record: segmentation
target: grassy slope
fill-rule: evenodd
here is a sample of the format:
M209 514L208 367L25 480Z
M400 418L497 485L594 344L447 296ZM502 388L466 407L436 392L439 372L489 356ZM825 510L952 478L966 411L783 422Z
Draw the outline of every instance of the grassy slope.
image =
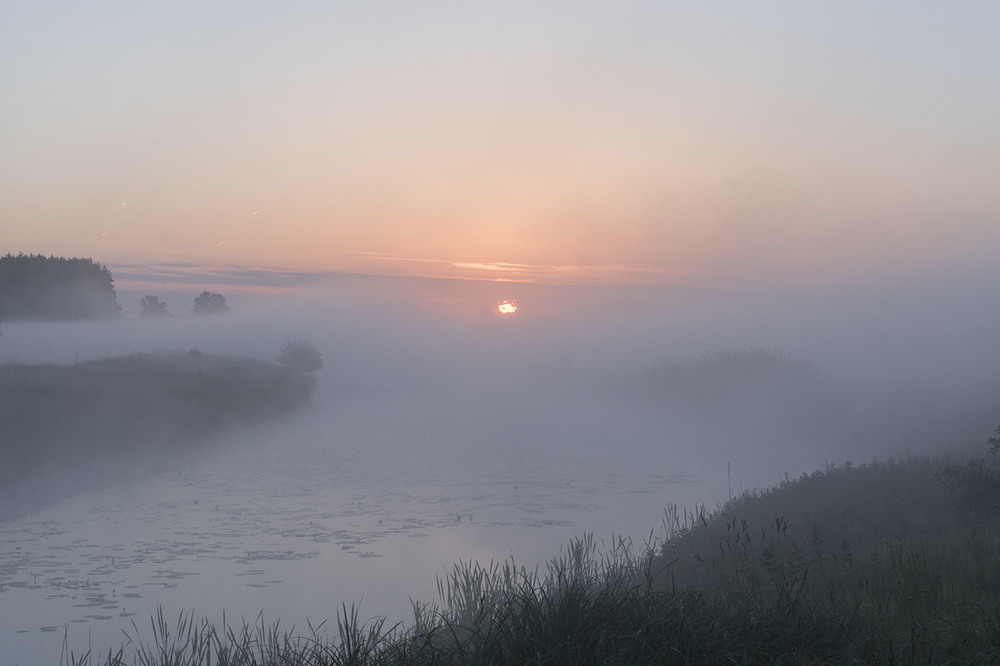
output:
M86 472L152 454L163 456L181 455L201 439L231 425L249 424L284 413L307 400L314 380L276 364L249 359L188 353L171 355L133 355L77 364L72 366L10 364L0 366L0 453L4 462L0 474L0 502L11 501L12 487L22 489L34 479L54 476L67 483Z
M661 589L688 591L741 610L729 630L773 635L772 654L874 663L992 663L1000 657L1000 519L995 512L971 513L961 507L958 497L945 488L937 474L947 462L941 459L917 458L904 461L836 468L790 480L771 490L739 496L712 516L694 520L667 542L653 566Z

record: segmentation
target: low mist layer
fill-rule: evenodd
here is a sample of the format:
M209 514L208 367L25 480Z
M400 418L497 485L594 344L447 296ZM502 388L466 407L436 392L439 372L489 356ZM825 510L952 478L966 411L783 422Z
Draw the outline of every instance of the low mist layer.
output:
M958 281L886 285L735 288L568 287L355 277L296 295L264 296L236 293L229 299L233 314L219 317L172 317L85 323L56 327L10 323L0 344L0 361L72 363L125 353L154 353L193 348L212 353L273 359L285 339L311 339L327 363L315 376L327 388L331 410L350 399L382 404L386 423L394 422L390 405L402 405L444 431L486 428L505 434L514 448L529 441L556 463L568 447L586 447L609 456L624 442L644 442L643 449L660 452L676 466L699 471L732 469L738 487L765 484L821 464L935 450L977 442L993 425L1000 401L1000 316L985 307L981 288ZM498 315L495 304L513 298L519 303L515 315ZM302 440L336 448L322 433L302 432ZM139 301L139 295L124 292L122 302Z

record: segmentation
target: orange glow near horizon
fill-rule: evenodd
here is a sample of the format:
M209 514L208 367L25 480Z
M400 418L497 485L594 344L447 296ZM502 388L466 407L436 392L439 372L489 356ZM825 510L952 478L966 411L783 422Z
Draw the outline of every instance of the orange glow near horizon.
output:
M518 308L515 300L505 300L498 303L497 309L499 313L503 315L507 315L514 314Z

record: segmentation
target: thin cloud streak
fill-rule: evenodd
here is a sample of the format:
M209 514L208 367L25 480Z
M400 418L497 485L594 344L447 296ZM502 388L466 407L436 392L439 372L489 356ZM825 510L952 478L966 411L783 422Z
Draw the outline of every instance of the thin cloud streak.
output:
M696 275L690 271L672 271L659 267L615 264L603 265L570 264L558 265L479 261L456 261L444 259L395 255L376 251L343 252L341 256L363 258L368 265L367 269L349 271L372 275L390 274L396 276L445 278L462 280L466 279L505 282L548 283L555 284L661 283L675 279L685 279Z

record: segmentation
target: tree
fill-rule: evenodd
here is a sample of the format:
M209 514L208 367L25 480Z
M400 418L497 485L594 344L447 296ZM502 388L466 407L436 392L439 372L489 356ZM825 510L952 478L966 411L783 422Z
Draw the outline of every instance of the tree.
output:
M1000 428L999 426L995 432L995 436L988 437L988 445L987 449L990 454L995 456L1000 453Z
M141 311L140 316L144 318L149 317L154 317L154 318L171 316L170 312L167 310L166 303L159 300L158 296L148 295L140 300Z
M0 312L6 319L19 320L60 319L64 320L85 319L120 316L112 274L108 268L89 259L17 254L8 254L0 258Z
M196 315L221 314L227 314L231 312L230 308L226 304L224 296L220 294L204 291L196 298L192 313Z
M990 458L983 458L961 465L953 465L940 469L936 474L937 478L950 490L957 494L959 508L963 513L975 516L1000 512L1000 467L997 463L997 457L1000 452L1000 427L998 427L994 436L989 437L987 449Z
M294 370L307 373L317 371L323 367L323 361L320 352L308 341L286 341L282 347L278 358L278 362Z

